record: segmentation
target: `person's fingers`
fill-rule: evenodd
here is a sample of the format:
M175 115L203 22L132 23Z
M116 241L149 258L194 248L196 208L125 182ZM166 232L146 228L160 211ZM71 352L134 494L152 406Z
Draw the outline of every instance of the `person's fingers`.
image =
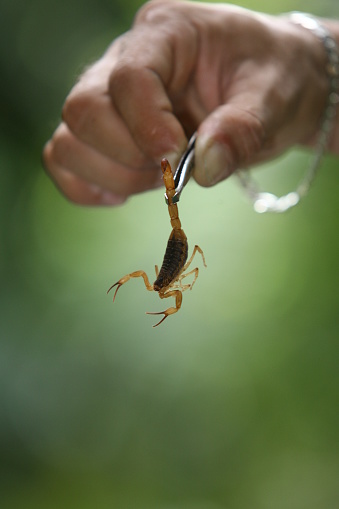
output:
M118 164L77 139L69 130L65 124L61 124L56 131L47 149L48 153L48 161L52 161L54 175L58 171L58 167L65 169L91 184L121 196L138 193L157 186L161 184L161 173L160 166L154 165L152 167L141 170L131 168Z
M157 70L159 63L168 57L165 43L154 48L152 42L146 43L141 30L136 30L137 34L130 32L118 39L98 62L84 73L67 98L63 110L63 119L75 136L111 159L131 167L140 168L149 165L150 161L158 161L165 155L169 155L173 164L177 162L185 145L186 137L181 125L172 112L172 105ZM143 59L144 51L148 54L147 61ZM144 37L148 41L154 37ZM160 69L160 73L165 73L164 69ZM142 43L146 48L139 48Z
M66 197L75 203L86 205L118 205L124 202L128 196L162 184L160 168L153 168L148 170L140 171L119 166L76 139L63 123L56 131L52 139L46 144L43 154L44 164L53 181Z
M223 98L224 104L215 109L199 126L196 148L196 166L194 175L198 183L204 186L210 186L226 178L238 168L245 168L279 155L287 148L298 143L305 144L316 134L323 109L326 96L326 80L321 65L323 56L310 52L302 39L304 34L286 27L286 32L289 36L289 51L304 52L304 57L298 64L280 43L275 52L281 55L281 61L279 66L268 57L266 63L244 60L239 68L233 82Z
M118 205L123 203L126 201L126 197L101 189L97 186L93 185L59 165L55 163L54 157L52 155L52 143L48 142L44 148L43 157L44 164L50 176L56 185L64 195L68 199L74 203L81 205L90 205L94 206L105 205Z
M141 151L150 159L158 161L160 156L167 153L174 153L179 158L187 143L187 138L183 128L178 110L181 103L187 103L187 89L197 57L198 42L195 30L189 25L181 28L182 21L179 16L175 25L172 20L164 20L163 13L157 21L156 13L152 12L151 23L149 27L147 15L145 21L139 16L137 25L131 33L127 34L122 43L120 58L111 72L109 83L109 91L115 107ZM190 109L185 104L186 110Z
M65 102L62 113L64 122L77 138L86 144L92 146L95 150L111 159L131 167L142 167L150 163L149 161L135 143L130 133L114 107L108 91L109 73L115 61L114 50L111 58L106 55L91 68L85 72L70 93Z
M125 123L137 144L151 161L157 160L166 153L175 153L178 159L188 141L182 127L173 113L172 106L161 81L154 71L146 68L136 69L133 65L129 69L120 67L112 75L110 82L110 91L116 106ZM138 87L133 86L137 79Z
M226 104L216 109L200 126L196 145L195 166L194 177L201 186L211 186L231 175L237 168L245 167L252 163L262 149L266 140L266 134L265 127L261 119L249 111L240 108L231 104Z

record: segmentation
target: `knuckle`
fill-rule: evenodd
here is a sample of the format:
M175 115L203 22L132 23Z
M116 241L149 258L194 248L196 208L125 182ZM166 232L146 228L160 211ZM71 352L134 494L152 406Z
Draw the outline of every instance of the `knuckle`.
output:
M67 133L61 132L63 133L57 132L53 138L51 148L51 154L54 161L62 165L64 165L67 160L67 156L69 148Z
M62 129L58 129L52 139L45 144L42 155L42 160L45 171L54 183L62 195L71 203L79 205L101 205L101 193L90 184L74 173L67 168L67 152L70 148L69 143L69 137L66 130Z
M72 132L76 134L80 134L84 130L84 126L88 121L91 109L91 96L87 93L75 93L69 95L66 100L63 107L62 112L62 118Z
M43 152L43 160L45 164L47 169L51 166L58 165L67 166L67 162L71 148L71 134L64 124L61 124L58 128L49 142L45 146Z
M110 75L109 80L109 89L110 93L113 97L117 94L124 93L128 93L129 87L131 86L135 87L135 85L140 79L140 73L142 69L136 67L135 61L129 60L125 58L120 60L115 66Z
M259 116L250 111L237 108L232 108L227 117L227 123L224 124L222 118L219 132L219 136L216 136L216 140L227 145L230 152L232 164L234 169L253 163L254 158L263 148L266 136L264 125Z
M136 15L134 24L149 23L153 24L163 20L168 17L169 12L172 12L175 7L175 3L171 2L167 0L151 0L145 3L138 11Z
M246 112L241 118L241 121L239 122L235 139L234 148L236 161L238 161L242 166L253 162L253 158L260 152L263 147L265 138L265 128L260 118L250 112Z

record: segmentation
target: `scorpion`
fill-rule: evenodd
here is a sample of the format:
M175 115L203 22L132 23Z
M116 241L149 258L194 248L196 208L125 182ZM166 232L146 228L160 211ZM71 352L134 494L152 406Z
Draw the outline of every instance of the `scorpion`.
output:
M192 262L194 257L197 252L201 254L204 266L206 267L205 257L201 248L197 245L195 245L191 256L188 261L188 244L186 235L181 227L181 223L179 217L177 204L173 202L173 198L176 192L174 180L170 164L167 159L163 158L161 162L161 167L163 174L163 178L166 189L168 208L172 230L169 237L162 265L159 272L157 264L155 267L156 277L155 283L151 284L146 273L142 270L140 270L127 274L109 288L107 294L115 287L117 287L113 297L113 303L120 287L132 278L142 277L147 291L156 291L161 299L175 297L175 307L170 307L163 311L159 312L146 312L146 314L155 315L164 315L160 321L152 327L156 327L162 323L168 316L178 312L182 304L182 292L192 288L199 274L199 270L197 267L185 273ZM194 278L191 284L183 284L182 281L185 277L194 274Z

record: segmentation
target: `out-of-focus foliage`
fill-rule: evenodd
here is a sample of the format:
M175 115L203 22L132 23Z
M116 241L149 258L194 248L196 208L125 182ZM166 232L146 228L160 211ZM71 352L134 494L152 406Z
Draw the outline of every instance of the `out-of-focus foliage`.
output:
M313 509L338 507L338 482L339 286L338 261L339 244L338 159L327 157L311 194L299 207L287 215L263 217L252 212L234 179L207 191L191 183L180 206L181 219L191 245L198 243L205 251L208 269L202 267L194 291L185 293L182 311L153 331L154 318L143 313L163 309L163 302L145 290L141 281L133 281L121 289L114 306L105 292L112 283L127 272L141 268L152 274L155 263L160 264L170 228L161 190L132 198L124 207L108 210L82 209L67 203L45 176L40 165L41 148L58 121L63 100L83 66L96 59L114 37L128 28L140 2L131 0L1 1L0 234L0 504L3 509L31 508L208 509ZM295 185L308 161L308 154L294 152L278 162L272 163L256 172L263 187L283 192ZM337 2L245 1L241 5L263 11L311 10L323 15L334 15Z

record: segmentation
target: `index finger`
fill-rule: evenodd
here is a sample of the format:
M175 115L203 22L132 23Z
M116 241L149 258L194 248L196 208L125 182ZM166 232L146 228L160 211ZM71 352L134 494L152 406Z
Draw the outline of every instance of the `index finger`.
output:
M175 152L179 157L188 142L183 127L176 116L178 104L186 100L185 91L191 77L197 49L191 36L180 36L178 41L178 26L174 31L170 25L145 23L138 26L125 36L121 46L121 52L117 63L111 73L109 83L109 92L115 107L141 151L154 160L169 152Z

